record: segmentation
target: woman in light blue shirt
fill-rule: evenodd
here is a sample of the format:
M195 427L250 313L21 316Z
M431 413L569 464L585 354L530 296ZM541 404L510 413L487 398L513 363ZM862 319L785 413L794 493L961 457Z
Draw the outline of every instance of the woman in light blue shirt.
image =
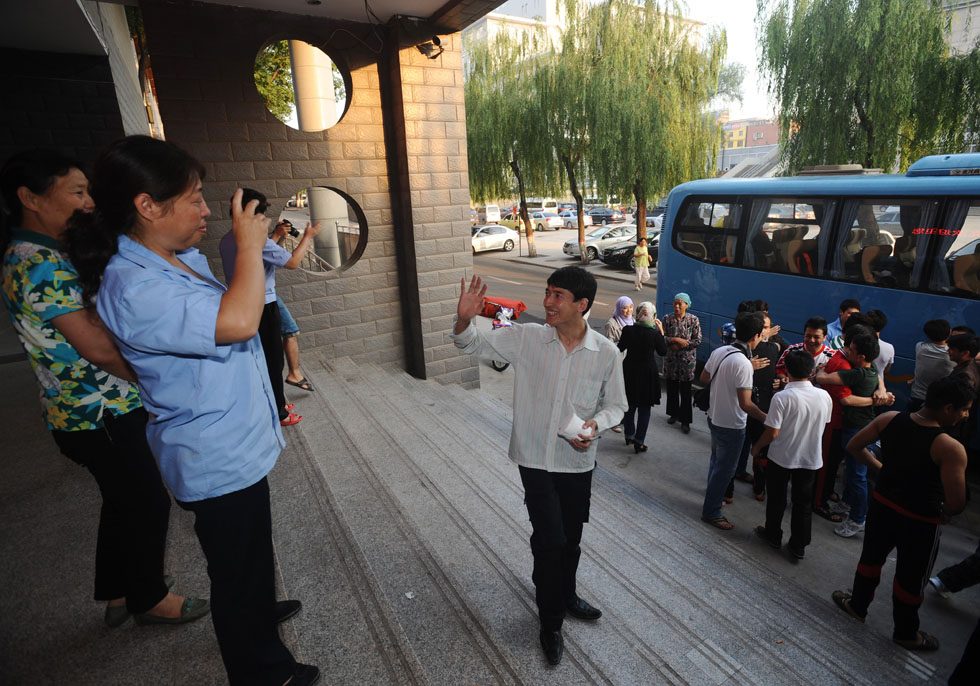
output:
M255 212L255 201L242 208L240 189L232 202L232 225L238 247L235 274L227 287L214 277L204 256L194 247L206 233L209 210L203 196L204 166L174 145L144 136L130 136L111 145L94 164L91 191L99 210L72 227L70 245L87 297L98 291L97 310L140 380L143 402L152 417L146 432L164 480L182 507L195 513L195 529L208 563L214 629L231 684L307 684L319 677L316 667L297 664L280 639L276 624L299 609L297 601L276 602L268 475L284 444L256 330L264 303L265 282L262 256L269 220Z

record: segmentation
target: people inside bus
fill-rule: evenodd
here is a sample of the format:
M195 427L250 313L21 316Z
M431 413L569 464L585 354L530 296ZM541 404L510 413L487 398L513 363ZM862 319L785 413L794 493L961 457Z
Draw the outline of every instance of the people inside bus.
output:
M693 415L691 391L696 363L696 351L702 340L702 334L699 319L688 311L692 301L687 293L682 292L675 295L673 305L673 312L663 318L665 338L669 347L664 362L664 374L667 396L666 409L669 425L680 421L682 432L689 433Z
M842 348L842 338L844 325L850 316L861 311L859 300L848 298L840 302L839 309L839 315L837 319L827 325L826 340L828 347L835 350Z
M974 295L980 295L980 242L978 242L973 253L954 258L952 268L953 283L956 290Z
M791 273L812 275L816 274L817 238L805 239L801 237L806 231L805 227L798 227L804 232L800 236L789 241L786 248L787 262L787 270Z

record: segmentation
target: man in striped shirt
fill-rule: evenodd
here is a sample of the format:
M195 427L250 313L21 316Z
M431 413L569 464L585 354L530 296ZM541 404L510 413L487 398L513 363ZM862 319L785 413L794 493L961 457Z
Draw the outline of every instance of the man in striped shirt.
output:
M545 324L517 324L488 333L478 331L471 320L482 311L486 287L476 275L467 286L463 279L452 339L464 353L510 362L514 370L513 426L508 455L519 467L532 529L533 578L541 627L540 642L549 664L558 665L563 653L562 624L566 613L580 620L595 621L602 613L577 595L575 578L580 555L580 542L584 523L588 521L592 475L595 467L596 441L600 432L619 424L627 408L622 367L616 345L590 328L584 318L592 304L597 288L595 278L581 267L565 267L550 274L544 296Z

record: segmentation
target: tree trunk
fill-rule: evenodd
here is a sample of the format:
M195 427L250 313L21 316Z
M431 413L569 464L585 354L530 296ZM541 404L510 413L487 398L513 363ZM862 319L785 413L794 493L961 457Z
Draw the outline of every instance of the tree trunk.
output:
M639 180L634 183L633 191L636 204L636 224L637 228L636 241L638 245L641 239L646 237L646 204L645 195Z
M520 224L523 223L525 236L527 240L528 250L528 257L537 257L536 246L534 240L534 233L531 227L526 201L526 192L521 169L519 164L516 158L512 158L510 165L518 184L520 206L519 213L519 222L516 226L520 234Z
M582 263L587 265L590 261L585 248L585 231L583 197L577 186L577 179L574 170L572 160L564 154L561 159L568 176L570 189L572 195L576 202L578 227L578 242L580 250L580 255Z

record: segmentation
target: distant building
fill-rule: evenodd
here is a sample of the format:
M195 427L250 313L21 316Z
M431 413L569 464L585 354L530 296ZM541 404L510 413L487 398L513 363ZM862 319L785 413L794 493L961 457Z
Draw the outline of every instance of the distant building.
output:
M943 4L950 16L950 32L948 41L950 49L954 54L960 54L968 52L973 49L980 37L980 0L945 0Z

